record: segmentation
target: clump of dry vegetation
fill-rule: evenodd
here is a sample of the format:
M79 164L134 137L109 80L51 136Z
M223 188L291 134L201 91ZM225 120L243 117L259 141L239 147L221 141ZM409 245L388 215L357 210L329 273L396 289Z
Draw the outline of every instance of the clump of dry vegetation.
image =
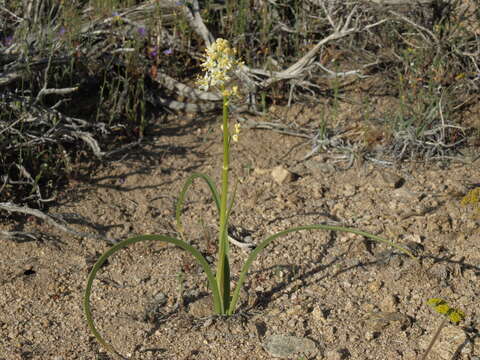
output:
M426 159L456 157L464 146L479 144L480 124L467 120L478 99L480 82L479 56L480 14L477 4L469 0L439 1L380 1L248 0L232 1L164 0L160 1L106 0L6 0L0 7L0 202L3 214L30 211L20 205L41 209L54 200L59 189L73 179L87 174L92 166L124 153L133 146L140 146L154 119L165 113L179 111L207 113L221 109L221 94L194 89L193 82L200 70L203 50L218 37L227 38L246 62L237 73L242 99L231 105L234 112L263 113L270 104L323 103L327 114L310 127L300 131L312 141L312 154L325 149L346 153L349 160L359 156L374 161L397 161L414 157ZM338 103L350 102L359 109L358 118L347 121L358 125L357 137L347 138L337 136L348 124L338 120ZM277 124L283 131L289 124ZM377 105L386 99L385 107Z

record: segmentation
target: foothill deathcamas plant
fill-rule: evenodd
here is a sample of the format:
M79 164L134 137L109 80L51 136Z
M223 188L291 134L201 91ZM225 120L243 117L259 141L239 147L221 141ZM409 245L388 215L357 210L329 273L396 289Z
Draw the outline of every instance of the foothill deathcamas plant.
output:
M366 237L374 241L385 243L416 259L411 252L396 244L378 236L352 228L322 224L306 225L287 229L270 236L262 241L252 250L240 271L239 277L232 292L231 284L229 252L228 227L229 219L235 198L235 189L229 199L229 185L230 151L232 142L238 141L240 130L239 124L235 124L231 132L229 121L229 102L234 96L238 96L238 88L232 84L232 78L242 64L236 57L237 51L232 48L227 40L218 39L206 49L206 60L201 66L205 71L205 75L197 81L202 90L217 89L223 96L223 115L221 127L223 134L223 165L221 171L221 188L220 193L210 177L200 173L193 173L187 180L180 193L176 208L176 221L180 239L164 235L144 235L132 237L122 241L112 247L101 256L94 265L89 275L84 296L84 310L89 328L100 344L113 353L119 355L113 347L101 336L94 323L91 310L90 299L93 282L99 270L109 257L125 247L139 242L150 241L157 241L174 244L190 253L198 262L206 273L213 300L213 310L217 315L231 316L236 310L240 292L247 275L249 268L260 252L264 249L274 240L290 233L302 230L321 230L349 232ZM219 213L219 226L217 264L215 274L211 269L208 262L199 250L190 245L186 239L181 221L184 199L191 184L198 178L204 180L209 188L216 206Z

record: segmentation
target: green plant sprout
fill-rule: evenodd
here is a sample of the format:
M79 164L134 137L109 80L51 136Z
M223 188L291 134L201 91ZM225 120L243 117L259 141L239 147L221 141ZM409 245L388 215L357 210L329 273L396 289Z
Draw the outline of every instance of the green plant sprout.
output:
M214 312L219 315L230 316L235 312L240 292L247 275L249 268L260 252L270 244L275 239L300 230L320 230L349 232L366 237L378 242L385 243L408 255L413 259L418 260L411 252L392 242L373 234L347 227L319 224L295 227L277 233L261 241L249 255L240 272L239 277L232 293L230 286L230 263L229 259L228 222L235 198L236 190L235 186L230 200L228 200L230 148L231 142L237 141L240 131L240 125L236 124L233 131L229 131L229 100L238 94L238 88L231 85L231 77L238 68L241 62L235 59L236 50L231 48L229 42L223 39L219 39L206 49L206 61L201 65L206 72L204 77L197 81L201 89L207 90L213 87L221 92L223 96L223 122L221 127L223 132L223 163L221 177L222 185L220 194L211 178L204 174L194 173L187 179L180 193L176 208L176 224L182 239L161 235L144 235L132 237L122 241L112 247L101 256L94 265L89 275L84 295L83 305L87 323L91 331L99 343L107 350L120 356L112 346L105 341L96 328L93 320L90 303L93 282L97 273L108 257L125 247L139 242L150 241L159 241L176 245L190 253L198 262L204 270L208 280L209 287L212 292ZM185 240L181 217L185 195L190 186L197 177L204 180L210 190L219 214L219 241L216 273L213 273L205 257Z
M430 298L427 302L427 304L433 307L436 312L445 316L436 331L430 343L421 360L426 360L428 355L433 347L438 338L441 331L446 325L448 320L455 324L457 324L464 319L465 315L463 311L450 307L446 301L442 299L438 298Z
M478 214L480 214L480 187L476 187L468 192L462 199L461 201L461 205L465 206L469 205L469 204L473 206L477 213Z

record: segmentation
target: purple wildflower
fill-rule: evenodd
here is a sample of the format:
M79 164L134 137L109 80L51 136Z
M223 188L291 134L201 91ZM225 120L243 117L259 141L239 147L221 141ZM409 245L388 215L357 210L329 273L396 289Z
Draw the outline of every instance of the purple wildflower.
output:
M171 55L173 53L173 49L170 48L163 51L164 56L165 55Z
M59 35L62 36L66 33L66 28L62 26L61 26L59 30Z
M13 36L11 35L7 36L3 41L4 45L6 46L10 46L13 42Z
M148 55L152 58L156 58L158 54L158 47L156 46L149 48Z
M145 27L139 27L138 30L139 35L143 37L146 35L146 31L147 32Z
M116 23L120 23L122 19L121 18L118 12L117 11L113 11L112 14L113 22Z

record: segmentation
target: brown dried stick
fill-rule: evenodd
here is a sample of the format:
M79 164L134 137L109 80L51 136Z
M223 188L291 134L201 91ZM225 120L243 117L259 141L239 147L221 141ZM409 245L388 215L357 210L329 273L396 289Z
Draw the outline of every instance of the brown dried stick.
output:
M89 233L79 232L74 230L67 226L56 221L50 216L46 214L39 210L30 208L26 206L18 206L10 202L4 202L0 204L0 209L10 212L31 215L41 219L47 223L65 232L73 235L78 237L82 237L101 240L105 241L110 244L115 244L120 241L105 237L100 235ZM2 235L9 237L15 237L16 232L11 233L2 231ZM24 235L28 233L22 233Z

